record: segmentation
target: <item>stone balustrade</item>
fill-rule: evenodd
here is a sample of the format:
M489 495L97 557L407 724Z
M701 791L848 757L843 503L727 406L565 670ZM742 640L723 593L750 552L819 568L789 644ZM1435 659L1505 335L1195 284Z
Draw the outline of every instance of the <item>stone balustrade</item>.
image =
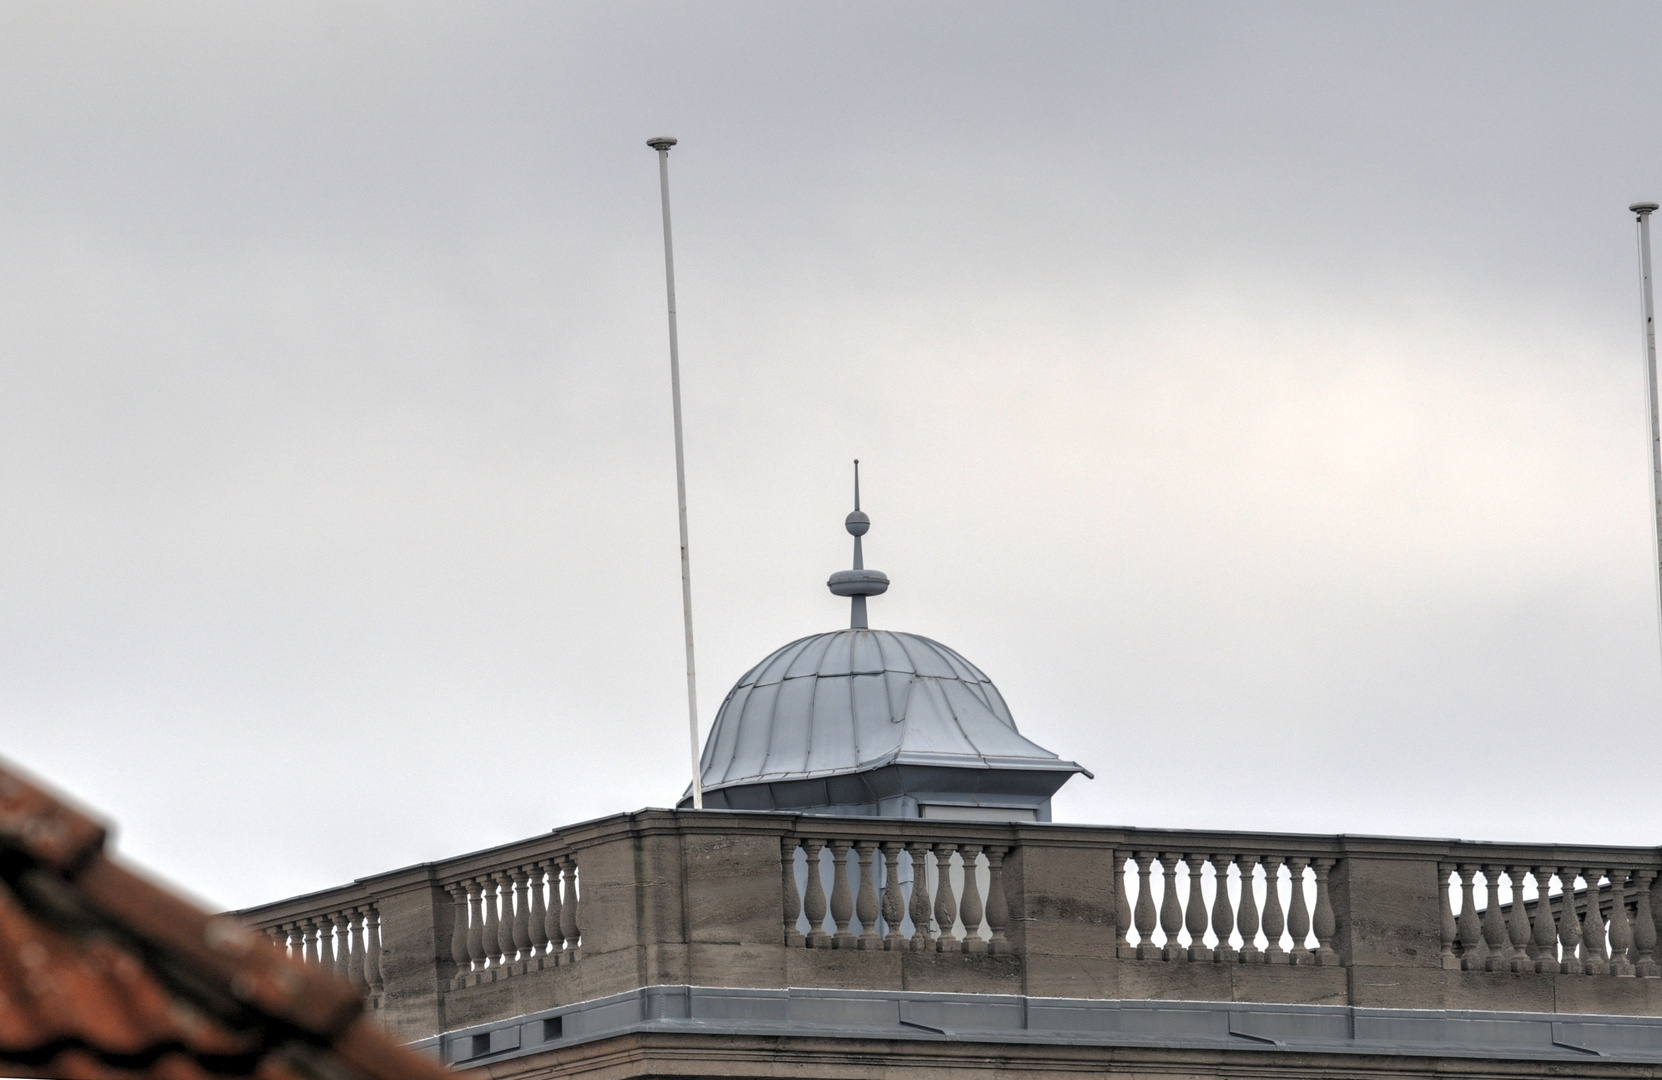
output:
M1008 844L984 845L976 842L825 839L789 836L782 841L784 936L787 945L814 948L913 950L997 955L1010 953L1008 904L1003 878Z
M1336 858L1272 849L1268 851L1176 852L1137 851L1115 865L1117 955L1126 959L1229 964L1274 964L1338 966L1341 962L1335 949L1336 919L1331 902L1330 877Z
M1632 852L1604 853L1597 865L1506 861L1498 849L1474 852L1470 860L1440 862L1442 950L1443 967L1453 970L1650 978L1662 976L1656 955L1657 934L1650 894L1659 870L1652 860L1631 862Z
M1170 999L1419 1008L1662 1015L1651 891L1662 866L1657 849L1548 847L1369 837L1186 832L1047 824L844 818L772 813L643 811L594 821L471 855L390 873L240 913L303 962L328 964L359 986L389 1029L411 1039L657 985L933 990L1124 1000Z
M302 918L259 926L277 949L298 962L321 965L358 988L372 1009L378 1006L384 985L381 969L381 943L379 917L373 902L319 913Z
M449 952L456 971L450 985L454 989L575 962L581 956L578 908L580 901L576 861L569 853L495 869L447 883L445 887L454 904Z

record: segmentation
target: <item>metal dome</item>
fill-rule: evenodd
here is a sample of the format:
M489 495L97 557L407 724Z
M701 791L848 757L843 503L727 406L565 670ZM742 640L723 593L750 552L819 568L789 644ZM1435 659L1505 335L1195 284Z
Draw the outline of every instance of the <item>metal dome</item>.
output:
M1021 736L999 691L983 672L949 647L915 634L854 628L801 638L775 651L741 678L724 700L703 749L701 769L706 806L740 809L795 809L891 816L996 817L1047 821L1049 797L1074 773L1087 771Z

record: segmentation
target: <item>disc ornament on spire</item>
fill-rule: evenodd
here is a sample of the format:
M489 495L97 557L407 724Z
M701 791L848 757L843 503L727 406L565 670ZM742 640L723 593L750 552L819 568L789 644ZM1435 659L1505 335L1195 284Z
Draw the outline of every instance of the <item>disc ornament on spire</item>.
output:
M863 562L862 536L870 529L870 518L860 508L858 458L854 462L855 475L854 488L854 509L845 520L845 528L854 537L853 569L834 572L826 583L832 594L851 598L851 629L864 630L869 628L866 598L884 593L889 586L889 578L880 571L865 568Z

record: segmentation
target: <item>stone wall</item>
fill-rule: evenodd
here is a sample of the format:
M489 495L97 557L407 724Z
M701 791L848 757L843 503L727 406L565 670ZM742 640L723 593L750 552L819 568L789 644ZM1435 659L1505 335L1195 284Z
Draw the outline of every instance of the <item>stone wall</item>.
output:
M389 1030L410 1040L653 986L924 991L1108 1000L1175 1000L1662 1016L1650 888L1662 864L1657 850L1487 844L1365 837L1159 831L1033 823L998 824L707 811L644 811L586 823L495 849L379 876L240 913L277 945L354 980Z

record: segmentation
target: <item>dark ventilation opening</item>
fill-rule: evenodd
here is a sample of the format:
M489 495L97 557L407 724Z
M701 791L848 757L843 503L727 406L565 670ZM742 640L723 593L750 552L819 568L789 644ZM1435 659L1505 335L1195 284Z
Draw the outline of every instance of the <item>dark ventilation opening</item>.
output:
M563 1017L554 1017L542 1020L542 1042L553 1041L563 1038Z
M490 1036L488 1032L471 1036L471 1041L469 1058L476 1058L488 1054L490 1050Z

